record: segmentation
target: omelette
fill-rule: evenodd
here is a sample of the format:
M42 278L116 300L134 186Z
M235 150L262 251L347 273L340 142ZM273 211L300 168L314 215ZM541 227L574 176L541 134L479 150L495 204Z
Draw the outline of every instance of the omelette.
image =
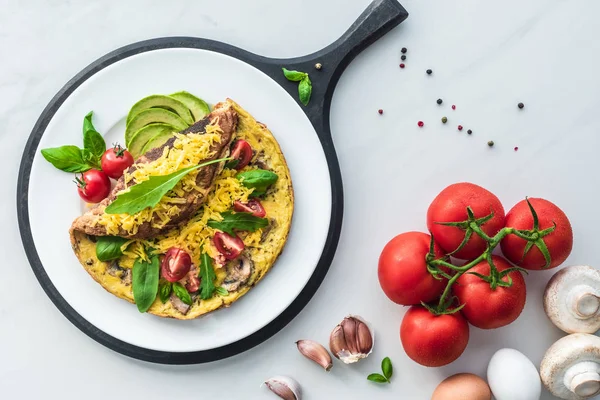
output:
M162 317L193 319L234 303L258 283L273 266L285 245L291 225L294 206L293 189L289 170L279 145L267 126L257 121L234 101L228 99L216 105L211 113L185 130L174 134L166 143L141 155L118 181L108 198L91 208L73 222L70 231L72 248L79 261L92 278L110 293L137 305L140 310ZM142 185L152 178L182 171L185 167L191 170L153 206L134 213L110 213L110 205L137 185ZM247 152L247 160L235 150L243 145ZM111 251L110 260L102 253L105 248ZM257 176L270 178L261 184Z

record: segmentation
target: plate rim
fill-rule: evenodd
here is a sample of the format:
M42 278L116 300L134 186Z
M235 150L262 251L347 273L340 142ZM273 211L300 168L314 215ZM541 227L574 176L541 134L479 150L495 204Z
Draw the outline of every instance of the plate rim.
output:
M41 113L32 130L24 149L18 174L17 191L17 214L21 239L30 265L38 281L47 295L63 315L80 330L95 341L110 349L126 356L144 361L165 364L197 364L224 359L251 349L276 334L297 316L308 303L319 288L327 273L336 250L341 230L343 203L343 197L341 176L335 151L331 143L323 138L318 126L311 120L319 138L330 170L332 206L328 234L322 253L313 273L300 293L285 310L261 329L235 342L211 349L188 352L173 352L152 350L125 342L106 333L89 322L72 308L56 288L48 276L37 252L30 227L28 198L30 177L35 152L44 133L53 116L71 94L82 84L95 74L110 65L137 54L168 48L186 48L206 50L228 55L257 68L279 84L278 80L274 78L269 67L268 59L227 44L207 39L188 37L163 37L134 43L117 49L94 61L67 82L51 100ZM323 110L323 119L328 120L329 108ZM324 132L326 138L330 132Z

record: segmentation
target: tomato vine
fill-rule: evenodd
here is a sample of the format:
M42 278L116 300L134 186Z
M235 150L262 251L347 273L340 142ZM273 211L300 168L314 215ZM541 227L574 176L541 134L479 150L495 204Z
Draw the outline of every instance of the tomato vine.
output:
M465 235L460 245L455 250L441 258L436 258L434 250L435 238L431 233L430 249L426 257L427 271L435 278L439 280L446 278L448 282L437 304L421 304L435 315L450 314L457 312L464 307L464 303L454 307L457 298L450 295L452 286L465 273L473 274L490 284L493 290L499 287L512 287L512 280L508 274L514 271L528 272L524 269L516 266L500 272L494 264L492 254L495 249L505 237L512 234L528 242L524 250L523 257L535 246L540 250L546 262L544 268L548 268L551 263L551 256L543 238L553 232L556 228L556 224L549 228L540 230L538 215L528 199L526 199L533 218L533 227L529 230L519 230L509 227L504 227L492 237L488 236L480 227L494 217L493 210L489 215L476 219L471 208L467 207L468 220L463 221L438 223L447 226L453 226L465 231ZM467 243L473 234L477 235L487 243L486 250L476 258L462 266L457 266L448 261L450 256L461 250ZM469 270L482 261L486 261L490 267L490 274L486 276Z

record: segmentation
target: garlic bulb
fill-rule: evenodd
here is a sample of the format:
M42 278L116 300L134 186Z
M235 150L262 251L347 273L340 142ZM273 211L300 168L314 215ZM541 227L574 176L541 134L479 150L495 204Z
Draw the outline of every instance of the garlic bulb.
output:
M590 398L600 394L600 337L594 335L582 333L575 333L561 338L548 349L541 363L540 372L542 381L549 391L560 399L577 400Z
M600 329L600 270L587 266L570 266L559 271L548 282L544 295L544 309L551 321L559 328L568 333L594 333Z
M352 315L347 317L339 324L334 328L330 336L330 349L334 356L347 364L354 363L366 357L372 352L374 341L374 334L372 330L362 318Z
M289 377L285 376L276 376L271 378L263 383L275 394L281 398L285 400L301 400L301 389L299 383L293 379Z
M327 371L329 371L333 366L331 357L328 351L320 344L314 341L310 340L300 340L296 342L298 349L302 355L317 363Z

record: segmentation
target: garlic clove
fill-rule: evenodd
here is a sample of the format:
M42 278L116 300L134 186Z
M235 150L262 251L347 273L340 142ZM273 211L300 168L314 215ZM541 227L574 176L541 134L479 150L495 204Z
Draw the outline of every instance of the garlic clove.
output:
M328 351L320 344L314 341L310 340L300 340L296 342L298 349L302 355L317 363L327 371L331 370L332 366L332 359Z
M336 358L347 364L354 363L368 356L372 352L374 341L374 333L370 326L359 316L349 315L342 322L335 327L330 336L330 349Z
M284 376L276 376L271 378L264 382L268 389L281 398L285 400L301 400L301 388L298 382L290 377Z

